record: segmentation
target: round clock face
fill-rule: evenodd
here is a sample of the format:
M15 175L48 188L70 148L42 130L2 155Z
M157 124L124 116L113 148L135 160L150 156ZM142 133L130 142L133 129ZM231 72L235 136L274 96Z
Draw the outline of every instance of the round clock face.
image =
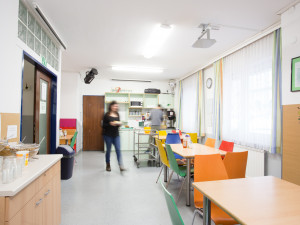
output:
M209 77L206 81L206 86L209 90L212 86L212 79L210 78Z

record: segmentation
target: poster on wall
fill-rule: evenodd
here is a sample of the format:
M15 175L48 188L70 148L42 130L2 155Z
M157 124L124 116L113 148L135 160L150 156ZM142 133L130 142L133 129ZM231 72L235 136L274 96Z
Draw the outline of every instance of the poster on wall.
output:
M296 91L300 91L300 55L299 57L293 58L292 61L292 65L291 72L292 70L291 79L291 91L294 92Z

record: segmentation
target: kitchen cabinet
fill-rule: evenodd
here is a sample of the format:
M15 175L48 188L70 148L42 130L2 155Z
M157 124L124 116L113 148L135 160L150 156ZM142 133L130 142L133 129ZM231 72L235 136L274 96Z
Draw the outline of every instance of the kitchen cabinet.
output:
M174 107L174 95L170 94L160 94L159 97L159 104L160 104L162 108L169 109L173 109Z
M59 225L61 221L61 197L60 174L60 160L52 166L28 185L22 190L13 196L8 196L0 197L0 202L3 202L4 206L0 207L0 224L11 225Z
M124 149L125 151L128 150L133 150L133 138L134 132L133 134L133 129L120 129L119 133L120 133L121 148L122 152Z

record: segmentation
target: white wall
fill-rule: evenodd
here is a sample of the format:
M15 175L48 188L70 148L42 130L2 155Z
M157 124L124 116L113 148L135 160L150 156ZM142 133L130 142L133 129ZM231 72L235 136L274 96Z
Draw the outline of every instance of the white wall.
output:
M168 85L168 81L154 81L150 83L134 82L129 82L113 81L107 78L101 77L101 76L95 79L89 84L85 84L83 80L84 76L78 73L62 72L61 85L62 83L61 96L61 118L77 118L77 127L78 133L77 144L78 150L82 150L82 101L84 95L100 95L104 96L105 92L111 92L111 89L117 87L121 87L121 89L131 90L135 93L143 93L145 88L155 88L159 89L163 92L170 91Z
M27 52L30 55L37 61L41 63L41 58L21 41L17 38L18 32L18 14L19 0L13 0L7 1L1 0L0 13L0 28L1 32L0 39L0 106L0 112L5 113L21 113L22 80L23 58L23 51ZM57 115L59 119L60 105L60 71L56 71L49 66L47 68L55 74L57 75ZM57 145L59 142L59 137L57 134Z
M292 58L300 56L300 30L299 32L300 24L300 4L297 4L296 6L289 9L289 10L282 14L281 18L282 30L282 101L283 105L298 104L300 103L300 92L291 92L291 60Z

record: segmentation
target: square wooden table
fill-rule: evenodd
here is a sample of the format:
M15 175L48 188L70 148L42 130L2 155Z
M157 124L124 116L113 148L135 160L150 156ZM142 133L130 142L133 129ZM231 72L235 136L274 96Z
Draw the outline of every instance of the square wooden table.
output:
M190 207L190 190L191 164L191 159L194 159L196 155L208 155L215 154L226 155L226 151L224 151L210 147L200 144L192 144L192 148L182 148L182 144L171 144L171 149L172 147L173 152L181 156L186 159L187 168L187 172L186 187L186 205Z
M300 224L300 186L294 184L271 176L266 176L264 177L259 177L238 179L222 180L218 181L198 182L193 183L193 186L204 195L204 204L203 225L211 225L210 208L211 201L220 207L240 224L255 225L272 225L295 224Z

